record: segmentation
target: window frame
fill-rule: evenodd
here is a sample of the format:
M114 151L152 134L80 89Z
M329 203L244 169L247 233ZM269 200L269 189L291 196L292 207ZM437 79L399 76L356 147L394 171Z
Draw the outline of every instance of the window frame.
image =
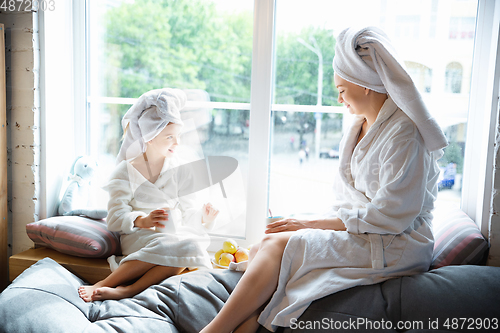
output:
M270 166L271 128L272 82L274 75L272 66L274 55L274 29L276 0L254 1L254 16L251 83L251 95L249 125L249 169L248 182L246 226L245 233L248 244L258 242L264 233L268 207L268 188Z
M498 94L500 65L498 31L500 5L486 0L478 0L478 10L473 62L468 124L461 205L463 210L476 221L484 235L488 236L488 227L493 177L493 154L495 130L497 123ZM42 155L41 179L43 192L40 197L43 201L40 218L52 216L56 198L64 173L52 170L66 170L74 157L89 152L88 131L81 131L81 125L90 123L85 111L86 107L87 86L85 80L87 68L82 48L85 49L86 0L74 0L67 9L72 11L72 19L62 19L63 12L59 14L61 23L72 32L68 35L71 40L66 46L71 48L71 72L65 76L72 81L71 95L74 112L65 116L63 120L73 122L73 134L64 147L73 146L72 154L65 154L63 161L55 159L58 141L50 136L50 131L46 126L57 117L52 108L68 109L58 98L57 94L49 93L60 88L60 82L51 81L48 72L61 70L55 62L46 60L58 58L55 50L47 48L59 38L54 24L50 25L44 17L45 13L40 13L41 17L40 31L42 36L42 69L41 73L42 89L42 125L45 132L41 145ZM282 105L276 106L272 104L272 82L274 74L272 68L274 53L274 29L276 0L254 1L254 15L251 86L249 158L249 178L247 196L247 207L246 226L246 240L240 241L243 247L259 241L263 234L268 207L268 197L261 194L268 192L271 134L271 112L287 107ZM328 107L306 106L311 111L328 112L338 112ZM57 28L61 32L60 24Z
M475 38L471 85L467 134L464 158L464 172L461 205L461 209L471 217L480 228L483 235L489 238L489 227L493 182L495 129L498 125L498 112L500 69L500 5L497 1L479 0L476 21L476 34Z

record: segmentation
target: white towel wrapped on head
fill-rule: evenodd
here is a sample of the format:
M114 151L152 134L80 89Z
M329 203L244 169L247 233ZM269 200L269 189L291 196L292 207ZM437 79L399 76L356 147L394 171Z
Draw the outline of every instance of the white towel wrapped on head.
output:
M145 143L151 140L155 137L170 123L183 124L181 119L180 112L185 106L187 99L185 92L179 89L166 88L149 91L140 96L134 105L127 111L122 120L122 127L125 132L125 136L116 161L117 164L124 160L130 160L145 152L146 148Z
M397 59L395 51L386 34L377 27L366 27L361 29L349 28L342 31L337 38L333 64L334 72L345 80L380 93L388 93L399 108L401 108L416 125L429 151L434 151L447 146L447 140L439 125L429 112L411 78L405 69L402 62Z

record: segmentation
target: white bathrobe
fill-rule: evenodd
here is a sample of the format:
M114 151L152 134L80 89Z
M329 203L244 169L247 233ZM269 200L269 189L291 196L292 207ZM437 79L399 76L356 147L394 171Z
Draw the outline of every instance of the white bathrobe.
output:
M176 168L180 163L174 158L166 159L160 175L154 184L150 182L136 169L127 161L120 162L112 175L109 183L104 187L109 193L108 213L107 222L109 230L121 232L121 244L122 252L125 257L119 264L131 260L138 260L164 266L179 267L201 267L212 268L208 254L206 250L210 241L207 231L202 221L201 203L196 202L195 194L188 195L178 198L178 191L184 191L193 185L193 179L186 168ZM179 204L176 209L169 212L169 217L173 217L175 223L169 222L165 223L170 232L157 232L154 228L144 229L134 227L134 220L139 216L145 217L154 209L166 207L172 208L178 200Z
M341 142L341 154L339 171L334 188L337 200L332 209L325 217L338 216L344 223L348 231L336 231L313 229L301 229L290 238L283 255L277 290L259 318L259 322L273 332L277 326L289 327L293 318L298 318L313 301L336 292L359 285L375 284L390 278L427 271L430 265L433 249L433 238L431 227L433 203L437 195L437 179L440 172L436 162L442 155L442 150L431 152L427 149L417 127L389 97L384 104L375 122L358 144L356 144L364 119L358 115Z

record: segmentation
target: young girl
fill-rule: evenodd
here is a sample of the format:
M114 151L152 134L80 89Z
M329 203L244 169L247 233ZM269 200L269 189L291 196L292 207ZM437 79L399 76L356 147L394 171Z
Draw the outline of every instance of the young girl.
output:
M259 323L273 332L278 327L289 327L314 300L351 287L377 283L393 277L415 274L428 270L433 253L433 237L431 229L432 211L437 193L437 180L439 173L437 163L447 142L441 130L426 108L419 93L401 63L394 58L395 53L385 33L373 26L362 29L345 29L337 38L334 61L335 83L339 91L339 99L355 117L353 124L342 139L340 165L334 189L337 199L331 211L322 218L311 220L286 219L268 224L265 236L259 245L252 247L248 268L220 312L201 332L256 332Z
M80 297L87 302L96 300L117 299L131 297L171 276L178 274L188 267L212 267L206 249L209 243L206 231L212 228L218 212L210 203L203 205L202 209L196 208L194 194L179 197L179 192L188 193L193 184L193 178L189 169L181 167L176 152L182 127L182 123L179 112L186 102L186 95L179 89L159 89L143 94L124 116L122 123L125 132L124 140L117 159L118 164L105 189L109 191L108 213L107 222L109 230L121 232L121 246L124 257L121 261L119 267L106 278L92 286L80 286L79 291Z

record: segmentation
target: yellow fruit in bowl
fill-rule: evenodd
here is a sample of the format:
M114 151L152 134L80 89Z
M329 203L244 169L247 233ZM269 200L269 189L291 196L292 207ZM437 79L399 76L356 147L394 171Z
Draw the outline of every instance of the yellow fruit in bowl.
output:
M220 255L220 259L218 264L222 266L228 267L230 263L230 262L234 262L235 260L233 255L225 252Z
M221 249L219 250L215 253L214 258L216 264L219 264L220 256L224 251L225 250Z
M241 263L239 262L247 261L249 256L249 250L244 248L239 247L235 253L234 255L236 263Z
M228 239L223 242L223 251L227 253L233 254L237 251L238 247L238 246L235 240L231 239Z

